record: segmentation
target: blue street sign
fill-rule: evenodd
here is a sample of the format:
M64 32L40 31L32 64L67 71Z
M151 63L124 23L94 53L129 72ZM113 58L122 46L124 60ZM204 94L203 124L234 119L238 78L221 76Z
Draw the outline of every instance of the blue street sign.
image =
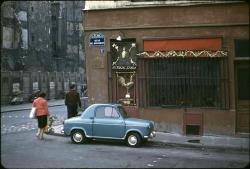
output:
M99 32L97 32L93 33L90 37L90 45L95 46L104 46L105 42L105 38L104 35Z

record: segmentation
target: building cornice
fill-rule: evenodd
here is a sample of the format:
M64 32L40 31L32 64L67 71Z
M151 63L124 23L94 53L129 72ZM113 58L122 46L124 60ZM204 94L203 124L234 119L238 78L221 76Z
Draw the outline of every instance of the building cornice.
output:
M116 4L115 1L112 5L108 6L93 6L89 7L88 5L81 11L90 11L109 10L115 10L126 9L143 8L162 7L179 7L184 6L182 7L189 6L208 5L215 5L238 4L247 3L244 1L214 1L209 0L205 1L162 1L144 2L132 2L128 1L125 3L118 5L114 5Z
M123 30L140 29L157 29L174 28L191 28L208 27L219 27L242 26L249 26L249 23L228 23L224 24L200 24L182 25L176 25L158 26L134 26L122 27L124 26L118 27L86 27L85 26L84 31L101 31L118 30Z

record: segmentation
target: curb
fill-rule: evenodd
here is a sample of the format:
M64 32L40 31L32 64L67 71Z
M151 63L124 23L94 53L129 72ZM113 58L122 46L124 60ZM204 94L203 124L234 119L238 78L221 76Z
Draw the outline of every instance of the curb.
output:
M156 140L152 139L154 140L149 140L148 142L160 147L175 147L192 148L201 149L205 151L206 151L206 149L214 150L227 151L249 152L249 149L247 148L235 147L231 147L211 145L207 145L200 143L179 143L169 142ZM48 133L46 134L50 135L65 137L69 137L65 135L62 133L54 132L52 133ZM58 124L57 126L53 126L55 127L59 126Z
M230 151L245 152L249 152L249 149L245 148L233 147L217 146L207 145L199 143L195 144L197 143L175 143L160 141L150 141L155 143L154 144L161 146L171 147L175 147L192 148L201 149L205 151L207 150L205 149L215 150L226 151Z

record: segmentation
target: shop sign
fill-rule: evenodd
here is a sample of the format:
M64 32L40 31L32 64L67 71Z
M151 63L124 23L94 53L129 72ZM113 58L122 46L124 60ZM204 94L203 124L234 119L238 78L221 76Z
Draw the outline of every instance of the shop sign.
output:
M116 42L111 45L112 69L115 70L134 70L137 68L136 47L136 43L134 42L124 42L118 43L120 42Z
M96 33L91 34L90 39L90 45L93 46L104 46L105 42L105 38L104 35L99 32L94 32Z

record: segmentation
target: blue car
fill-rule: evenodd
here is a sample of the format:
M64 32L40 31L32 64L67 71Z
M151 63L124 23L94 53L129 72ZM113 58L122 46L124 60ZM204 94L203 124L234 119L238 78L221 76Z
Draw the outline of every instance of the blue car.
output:
M141 145L141 143L146 141L150 138L152 138L156 136L154 129L154 122L152 121L135 118L129 118L123 108L121 104L93 104L86 109L80 116L71 118L64 121L64 134L71 137L72 142L78 144L83 143L90 139L109 139L122 140L126 141L127 145L131 147L137 147Z

